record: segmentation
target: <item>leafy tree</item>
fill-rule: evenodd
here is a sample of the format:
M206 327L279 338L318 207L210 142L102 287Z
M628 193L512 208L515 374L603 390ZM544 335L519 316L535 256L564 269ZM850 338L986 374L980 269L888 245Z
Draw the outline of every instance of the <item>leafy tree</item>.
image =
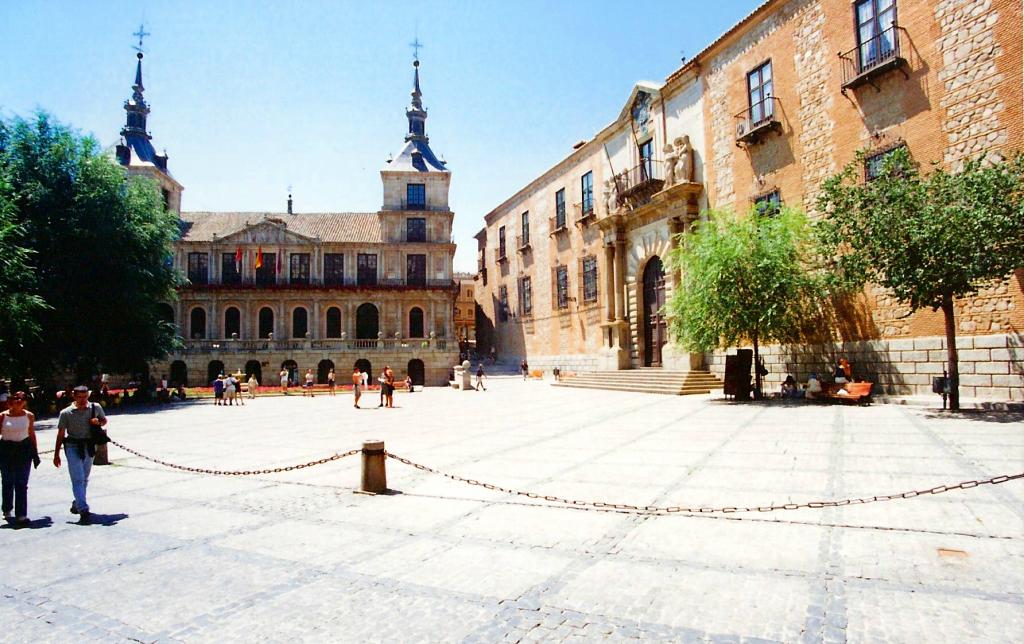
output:
M48 307L23 310L23 321L38 333L26 335L21 345L9 347L8 361L36 377L49 377L55 369L70 368L82 376L102 370L118 372L137 369L146 361L163 356L174 344L173 328L160 317L157 304L173 297L176 278L170 263L171 245L178 232L176 214L166 211L154 181L138 178L126 179L124 170L100 150L96 143L40 112L32 121L19 118L0 120L0 204L17 229L27 253L22 254L24 279L11 287L15 297L40 298Z
M672 335L689 351L704 351L732 346L748 340L754 345L755 397L762 395L759 346L763 342L790 342L799 338L808 321L820 315L817 305L822 289L821 280L807 268L814 251L812 231L804 214L794 209L785 208L774 216L754 211L742 217L728 211L714 211L689 234L682 235L681 242L669 257L670 267L681 272L681 283L666 306Z
M919 172L905 148L897 148L886 157L876 178L866 182L859 181L865 158L864 154L823 183L817 206L824 216L818 225L819 237L837 284L847 288L861 288L870 281L888 289L914 312L925 307L943 310L951 391L950 409L959 409L958 378L954 300L975 294L979 288L993 281L1009 277L1015 269L1024 266L1024 156L994 163L971 161L955 174L937 166L927 176Z

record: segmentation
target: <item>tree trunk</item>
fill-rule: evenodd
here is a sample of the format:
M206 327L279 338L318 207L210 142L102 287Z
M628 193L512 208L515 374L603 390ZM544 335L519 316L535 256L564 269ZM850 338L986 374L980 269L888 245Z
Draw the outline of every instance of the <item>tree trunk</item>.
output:
M753 366L755 375L754 398L756 400L762 400L761 373L759 355L759 348L758 335L755 331L753 335L754 364Z
M949 405L951 411L959 410L959 390L958 358L956 344L955 317L952 296L944 295L941 306L944 314L948 360Z

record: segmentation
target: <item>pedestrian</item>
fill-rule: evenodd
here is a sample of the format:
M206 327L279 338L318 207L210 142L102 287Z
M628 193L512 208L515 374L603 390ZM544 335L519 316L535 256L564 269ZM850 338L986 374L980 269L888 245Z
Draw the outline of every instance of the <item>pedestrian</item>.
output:
M224 393L225 403L230 406L233 406L237 388L237 382L233 375L224 376Z
M328 386L330 395L335 396L335 382L336 378L334 369L332 367L328 373L327 379L328 381Z
M351 378L352 378L354 401L354 407L358 409L360 408L358 404L361 396L365 373L360 372L359 368L355 367Z
M383 407L385 403L386 389L387 382L386 377L386 371L388 367L386 365L385 370L382 370L377 379L380 391L379 396L379 403L378 408Z
M369 380L369 374L365 371L361 371L361 383L365 391L368 386Z
M250 375L247 383L248 387L248 393L250 399L254 399L256 395L259 384L257 379L255 373L251 374Z
M215 405L219 406L223 404L224 391L225 387L225 382L223 374L221 374L213 381L213 388L215 401Z
M282 368L279 375L280 377L280 385L282 394L287 395L288 391L289 375L288 370L283 367Z
M308 396L313 398L314 394L315 376L311 368L308 368L304 378L304 387L303 396L310 395Z
M244 405L244 398L242 395L242 383L241 379L242 373L239 371L231 375L231 380L234 386L234 400L240 405Z
M525 357L521 362L520 368L522 373L523 379L527 381L529 373L529 368Z
M395 387L395 378L394 373L390 366L386 366L384 371L385 379L385 396L386 406L389 408L393 408L393 395Z
M495 364L497 359L496 347L492 346L490 348L489 354L490 356L491 364Z
M14 510L13 518L16 527L27 525L29 521L27 510L27 487L33 463L38 467L39 461L34 424L34 415L26 410L27 396L24 391L18 391L8 398L10 408L0 414L0 475L2 482L2 509L4 519L10 521Z
M407 375L406 379L405 380L405 384L406 388L409 393L412 393L414 387L413 382L411 378L411 375Z
M478 392L482 389L486 392L486 388L483 384L483 380L485 376L482 362L479 362L476 374L476 384L475 388Z
M88 401L89 391L85 385L79 385L73 389L74 403L60 412L53 463L57 468L61 466L60 448L64 447L74 498L69 512L80 515L80 523L88 524L91 518L90 509L86 497L89 477L95 453L95 446L90 437L90 427L103 427L108 423L102 407Z

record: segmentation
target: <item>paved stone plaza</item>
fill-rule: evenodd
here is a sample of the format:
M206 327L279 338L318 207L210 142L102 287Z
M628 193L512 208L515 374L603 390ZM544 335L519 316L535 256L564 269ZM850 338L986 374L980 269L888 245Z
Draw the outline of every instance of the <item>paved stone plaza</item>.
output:
M462 484L388 460L388 485L399 493L374 497L351 493L359 479L359 456L289 473L245 478L191 474L163 467L111 448L112 466L94 468L89 499L100 525L72 524L68 476L45 459L29 485L33 529L0 529L4 565L0 614L7 641L597 641L1020 641L1024 633L1024 480L937 495L868 505L722 516L650 515L560 507ZM112 437L146 454L180 464L227 469L251 469L300 463L359 447L364 439L383 438L389 451L438 469L521 489L579 499L640 504L743 505L869 496L1024 471L1022 415L974 413L945 418L928 410L886 405L868 407L731 404L718 399L559 389L514 378L492 378L485 393L438 389L396 396L397 409L353 409L350 395L258 399L242 408L218 408L207 402L111 418ZM41 447L52 448L54 422L45 421L40 432Z

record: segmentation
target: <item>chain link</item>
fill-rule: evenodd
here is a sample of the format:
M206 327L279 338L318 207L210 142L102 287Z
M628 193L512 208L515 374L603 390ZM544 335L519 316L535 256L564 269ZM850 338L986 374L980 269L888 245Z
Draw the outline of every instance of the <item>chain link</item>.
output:
M813 501L801 503L744 507L738 506L708 507L664 506L638 505L579 500L518 490L476 480L440 471L389 452L387 457L425 472L442 476L451 480L507 494L575 506L582 506L604 510L620 510L634 512L656 514L686 513L705 514L723 514L793 510L804 508L815 509L863 504L900 499L905 499L927 494L937 494L960 489L969 489L980 485L991 484L995 485L1018 479L1024 478L1024 472L1011 475L999 475L986 480L965 481L957 484L941 485L923 490L838 500Z
M362 451L357 449L339 453L320 459L301 464L258 470L241 470L227 471L178 465L151 457L147 456L116 441L111 439L110 443L127 452L148 461L171 468L189 472L225 476L247 476L271 474L294 471L327 463L358 454Z

